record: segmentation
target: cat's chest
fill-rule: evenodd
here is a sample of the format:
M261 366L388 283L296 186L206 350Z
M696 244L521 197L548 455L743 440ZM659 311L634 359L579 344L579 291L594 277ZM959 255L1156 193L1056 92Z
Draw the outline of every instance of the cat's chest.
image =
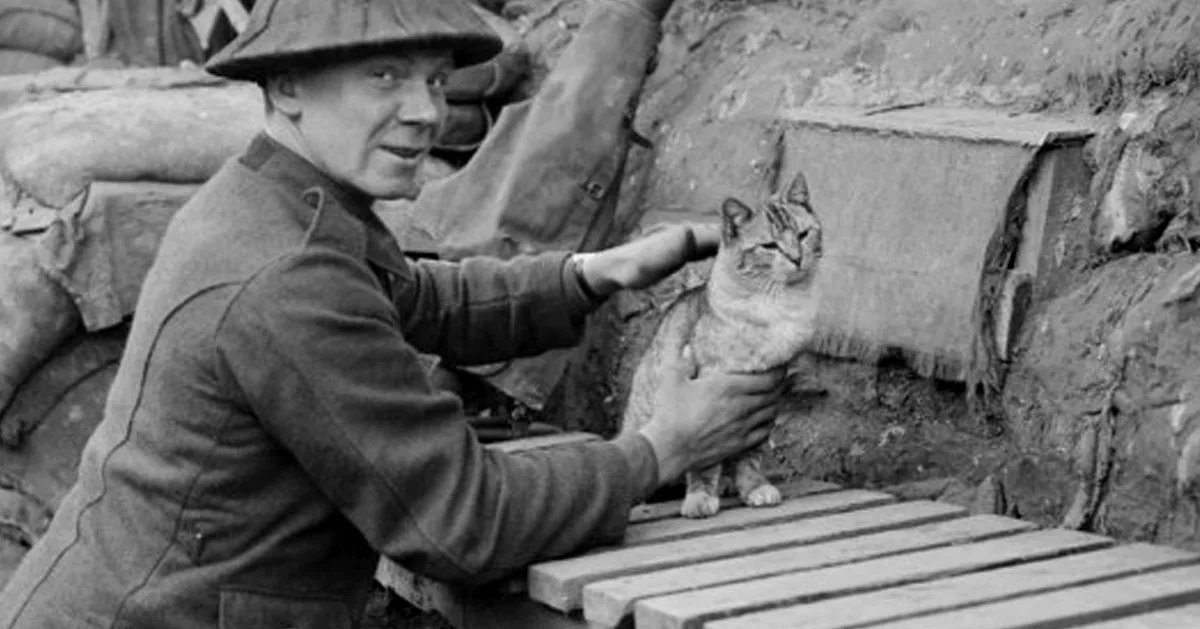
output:
M722 370L751 371L770 369L787 362L803 348L808 336L804 326L793 325L786 321L764 326L708 320L698 322L692 338L693 350L701 366L715 367Z

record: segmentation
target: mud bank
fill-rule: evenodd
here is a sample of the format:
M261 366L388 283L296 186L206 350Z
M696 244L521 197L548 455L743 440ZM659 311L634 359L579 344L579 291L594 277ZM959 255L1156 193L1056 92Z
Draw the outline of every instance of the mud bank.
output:
M1067 257L1073 261L1061 281L1034 304L1010 359L1000 418L985 423L970 412L962 384L919 378L902 363L886 359L876 365L811 356L797 364L798 385L772 441L777 471L967 504L977 511L1001 512L1127 538L1199 548L1194 477L1200 438L1191 410L1200 332L1189 297L1168 298L1197 261L1197 187L1200 183L1200 93L1194 86L1200 50L1200 6L1185 1L861 0L750 2L680 0L665 22L663 47L636 116L635 127L655 144L653 152L634 149L619 216L628 234L660 218L709 220L722 196L754 189L755 135L789 109L829 104L868 110L901 106L947 106L1084 118L1097 132L1086 148L1086 193L1071 200ZM552 412L574 427L613 430L634 365L666 304L681 289L703 280L703 269L689 269L663 286L613 302L596 320ZM587 3L569 1L526 3L516 21L547 63L566 44Z

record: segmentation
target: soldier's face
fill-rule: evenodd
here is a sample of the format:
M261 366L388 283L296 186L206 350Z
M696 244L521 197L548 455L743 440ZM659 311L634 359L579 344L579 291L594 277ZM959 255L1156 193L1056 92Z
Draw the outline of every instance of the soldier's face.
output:
M316 165L334 178L374 198L387 199L414 197L419 190L416 179L419 166L441 133L447 110L442 87L454 67L451 52L441 50L423 50L403 53L386 53L336 64L297 76L295 81L296 123L309 157Z

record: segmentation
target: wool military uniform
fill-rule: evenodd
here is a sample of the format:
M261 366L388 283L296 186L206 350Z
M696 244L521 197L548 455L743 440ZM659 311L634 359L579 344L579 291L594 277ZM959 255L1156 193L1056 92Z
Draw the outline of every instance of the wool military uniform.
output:
M561 450L509 455L482 449L463 418L458 398L432 388L416 351L438 354L450 363L474 365L576 342L591 303L567 265L568 254L547 254L504 262L479 258L456 263L408 261L370 209L370 199L337 184L296 154L263 135L241 157L228 163L174 218L146 282L103 421L84 450L77 484L63 502L46 536L37 544L0 597L0 628L105 627L125 628L298 627L355 627L380 553L419 573L450 582L478 584L537 560L621 537L629 508L654 484L657 473L649 444L638 435Z

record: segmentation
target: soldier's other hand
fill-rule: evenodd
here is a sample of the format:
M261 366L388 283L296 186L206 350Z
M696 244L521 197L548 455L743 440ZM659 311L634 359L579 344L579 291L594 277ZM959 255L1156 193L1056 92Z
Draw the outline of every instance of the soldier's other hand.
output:
M656 393L654 418L640 430L650 443L657 458L660 484L671 482L690 469L703 469L756 446L767 439L778 412L784 388L785 368L758 373L705 373L697 367L690 348L686 347L666 357L659 389Z
M605 297L621 289L637 289L647 287L665 278L681 268L684 264L714 256L720 243L720 231L716 225L693 225L673 224L657 227L640 238L619 246L599 252L578 254L584 277L592 291L600 296Z

